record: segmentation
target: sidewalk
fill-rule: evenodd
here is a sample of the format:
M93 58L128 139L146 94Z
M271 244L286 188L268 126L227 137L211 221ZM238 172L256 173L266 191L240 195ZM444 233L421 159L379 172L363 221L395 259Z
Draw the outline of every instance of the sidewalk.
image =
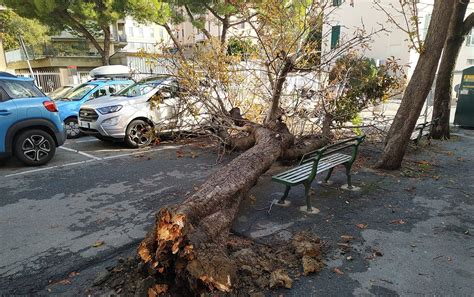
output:
M242 205L233 227L234 232L271 245L286 241L295 233L305 229L319 236L325 244L325 267L321 272L307 276L291 276L294 280L292 289L267 290L265 294L269 296L307 296L398 295L409 296L418 295L467 296L473 293L474 242L472 235L474 231L474 191L473 164L474 130L458 130L450 141L432 141L431 145L423 144L416 150L409 150L402 171L384 172L370 169L378 156L377 149L367 143L362 146L358 162L355 166L353 182L361 191L349 192L341 190L340 186L346 182L343 169L334 171L333 185L323 187L314 183L313 206L320 210L320 214L308 215L298 210L305 204L302 187L293 188L288 199L292 202L289 207L272 206L270 212L271 201L283 194L283 187L270 181L272 174L286 170L283 166L275 165L262 177ZM94 280L106 273L106 267L115 265L117 257L81 271L67 284L54 284L45 289L44 293L74 294L90 292L88 288ZM137 248L131 247L117 254L117 256L133 256ZM348 243L341 240L342 235L354 236Z
M474 130L459 130L450 142L432 141L431 145L423 145L416 151L411 150L407 156L402 170L394 172L378 172L369 168L375 161L375 155L368 144L362 147L359 163L365 165L355 170L353 181L361 190L357 192L341 191L340 186L345 183L344 170L335 171L333 186L313 185L312 205L320 210L320 214L308 215L297 210L305 204L302 187L292 189L289 198L292 204L288 207L273 206L269 215L268 210L271 200L279 198L283 191L283 187L270 181L271 175L285 170L285 167L274 167L263 176L252 192L255 202L243 203L234 228L238 232L268 243L286 239L298 230L309 230L320 236L327 244L326 267L318 274L305 277L294 283L294 289L274 292L285 296L334 295L342 296L374 294L379 295L437 295L464 296L471 295L474 290L474 241L472 237L474 230L474 152ZM354 236L348 247L340 246L342 235ZM338 268L342 275L334 272L334 268Z

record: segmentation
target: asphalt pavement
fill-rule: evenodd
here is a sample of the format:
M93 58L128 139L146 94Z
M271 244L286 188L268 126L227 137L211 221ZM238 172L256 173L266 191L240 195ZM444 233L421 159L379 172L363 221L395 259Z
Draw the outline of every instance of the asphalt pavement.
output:
M316 274L295 277L292 289L267 290L263 294L272 296L472 296L474 273L474 201L474 130L456 129L450 141L423 141L417 149L410 147L401 171L381 171L372 169L381 148L365 142L353 171L353 182L360 191L345 191L340 188L345 182L344 170L336 170L329 186L313 184L312 205L320 210L316 215L299 211L305 204L302 186L292 189L289 196L290 206L282 207L271 203L283 194L283 186L271 182L271 175L289 169L277 163L261 177L241 206L232 228L234 232L267 244L285 243L296 231L308 230L320 236L324 243L326 268ZM208 149L170 144L134 151L115 144L106 145L85 141L68 142L49 166L32 171L11 161L0 168L0 293L41 295L49 293L68 296L87 295L93 282L106 274L107 269L115 265L120 257L135 256L137 245L153 221L153 212L162 206L177 202L221 165L216 165L216 154ZM354 237L348 244L340 239L342 235Z
M0 294L35 294L73 273L97 264L129 248L134 248L153 222L153 215L160 207L180 201L193 186L199 183L219 166L216 162L217 155L211 150L189 145L164 144L137 150L129 149L118 143L104 143L89 136L74 140L68 140L63 147L58 148L56 156L48 165L40 167L25 167L14 159L7 160L0 167Z

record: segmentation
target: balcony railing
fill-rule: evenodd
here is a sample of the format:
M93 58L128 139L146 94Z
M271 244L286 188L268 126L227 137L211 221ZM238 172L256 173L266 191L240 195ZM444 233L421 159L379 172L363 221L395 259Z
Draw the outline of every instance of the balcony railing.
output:
M88 48L67 44L54 44L50 45L46 45L41 47L27 47L28 57L32 60L50 57L96 57L100 56L98 52ZM26 56L22 49L15 49L17 50L12 50L5 53L6 62L9 63L20 61L26 61Z

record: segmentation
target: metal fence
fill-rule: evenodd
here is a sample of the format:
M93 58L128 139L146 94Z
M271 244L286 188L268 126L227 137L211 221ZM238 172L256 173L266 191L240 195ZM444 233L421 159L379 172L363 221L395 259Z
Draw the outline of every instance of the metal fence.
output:
M34 71L33 73L36 84L43 92L48 93L53 91L58 88L63 84L61 84L60 73L58 72L50 72ZM31 77L31 73L27 72L21 72L16 74L19 76L27 77Z

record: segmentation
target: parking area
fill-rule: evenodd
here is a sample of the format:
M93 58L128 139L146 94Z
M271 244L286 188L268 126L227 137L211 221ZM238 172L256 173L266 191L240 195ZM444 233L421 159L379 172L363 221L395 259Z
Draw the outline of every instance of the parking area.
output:
M127 148L123 143L117 142L103 142L92 136L88 136L75 139L68 139L65 144L57 149L54 157L47 165L39 167L29 167L24 165L14 158L4 159L0 169L0 177L11 177L25 175L36 172L43 172L58 168L82 165L95 162L146 154L156 151L165 151L179 147L175 145L159 146L151 146L140 149L135 149Z
M130 149L119 143L105 143L90 137L83 137L76 140L69 140L57 150L57 154L48 165L37 167L26 167L13 158L6 160L0 167L0 256L0 294L31 294L65 278L71 273L84 269L112 257L124 249L136 246L153 223L154 213L163 206L174 204L184 199L185 195L221 165L216 162L217 156L213 149L195 141L186 144L176 141L139 149Z

